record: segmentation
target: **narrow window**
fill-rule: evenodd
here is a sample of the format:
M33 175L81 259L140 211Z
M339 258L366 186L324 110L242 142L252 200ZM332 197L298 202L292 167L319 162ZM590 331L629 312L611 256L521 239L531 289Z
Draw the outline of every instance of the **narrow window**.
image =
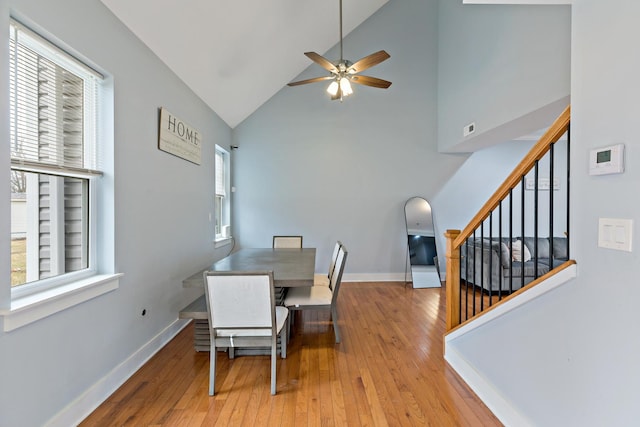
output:
M216 144L215 151L215 241L231 238L230 227L230 178L230 169L229 152Z

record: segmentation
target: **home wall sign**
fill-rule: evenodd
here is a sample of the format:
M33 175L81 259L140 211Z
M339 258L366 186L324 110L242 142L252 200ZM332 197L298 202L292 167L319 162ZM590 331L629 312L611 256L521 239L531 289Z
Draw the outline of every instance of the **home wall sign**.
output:
M199 165L201 164L201 148L202 136L200 132L179 118L178 118L166 109L162 107L160 110L159 131L158 148L161 150Z

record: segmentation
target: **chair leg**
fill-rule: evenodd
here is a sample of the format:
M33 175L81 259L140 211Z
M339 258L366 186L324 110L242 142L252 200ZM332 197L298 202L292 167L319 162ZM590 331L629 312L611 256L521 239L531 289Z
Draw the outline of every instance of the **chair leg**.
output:
M336 342L336 343L340 343L340 336L337 318L337 312L334 307L331 310L331 315L333 323Z
M288 322L289 323L288 332L289 340L293 335L292 333L295 321L295 318L300 311L301 310L295 310L289 307L289 311Z
M289 335L287 330L288 328L288 324L289 320L287 317L287 324L283 326L283 327L280 334L281 340L280 338L281 344L281 358L286 358L287 354L287 347L288 335Z
M213 396L215 392L215 382L216 364L217 350L214 344L210 348L210 364L209 387L209 396Z
M271 353L271 395L275 395L276 393L276 362L277 346L277 342L275 338L272 340Z

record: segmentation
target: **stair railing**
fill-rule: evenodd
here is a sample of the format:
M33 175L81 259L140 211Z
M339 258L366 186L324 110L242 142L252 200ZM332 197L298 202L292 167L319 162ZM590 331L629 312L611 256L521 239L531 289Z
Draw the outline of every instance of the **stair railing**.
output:
M463 230L447 230L446 269L447 331L469 320L498 303L514 296L537 284L573 263L569 258L570 131L570 106L568 106L548 129L497 190ZM565 166L557 164L556 143L566 134L566 171L556 172ZM558 197L554 194L564 187L565 197Z

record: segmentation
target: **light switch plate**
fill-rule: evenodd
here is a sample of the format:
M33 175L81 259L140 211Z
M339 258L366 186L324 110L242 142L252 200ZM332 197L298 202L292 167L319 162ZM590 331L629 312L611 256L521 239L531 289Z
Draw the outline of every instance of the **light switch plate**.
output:
M598 246L600 247L624 251L631 252L632 250L632 234L633 220L629 219L603 218L599 218L598 241Z

